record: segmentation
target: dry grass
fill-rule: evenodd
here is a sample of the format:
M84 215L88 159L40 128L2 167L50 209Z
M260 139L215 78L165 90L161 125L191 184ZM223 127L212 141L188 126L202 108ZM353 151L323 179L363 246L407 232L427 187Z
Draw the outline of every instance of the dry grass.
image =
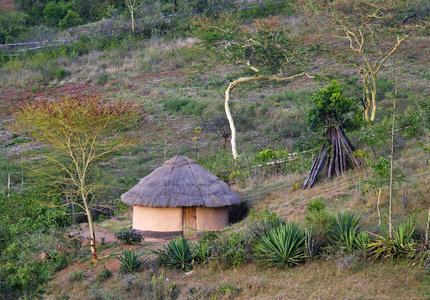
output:
M366 182L373 173L367 166L366 170L361 169L349 171L343 176L329 179L323 178L311 189L300 190L300 188L307 174L299 174L295 173L275 176L267 179L255 178L248 179L246 188L239 189L242 196L246 201L250 202L257 211L268 209L289 220L302 222L306 211L306 203L317 198L322 198L325 202L329 211L334 212L354 211L359 214L367 224L376 224L378 219L377 214L377 197L375 188L369 187ZM429 170L427 159L423 151L417 147L415 141L411 141L402 151L400 156L396 157L395 168L402 171L409 181L394 187L393 202L393 212L396 222L413 217L420 227L424 228L426 219L426 212L430 195ZM382 189L381 206L381 212L383 216L387 215L389 196L388 186Z
M284 269L263 269L252 264L230 270L220 270L209 267L198 268L189 274L173 270L157 270L157 279L163 271L163 279L165 292L174 283L178 299L324 299L422 299L429 295L423 284L417 277L422 271L399 264L395 265L389 262L375 264L357 259L350 268L339 272L337 261L315 261L296 268ZM83 270L89 275L82 281L50 284L52 293L45 299L57 299L61 296L69 295L71 299L148 299L153 298L149 288L149 283L154 275L151 270L129 275L115 275L103 283L96 283L95 276L98 270Z

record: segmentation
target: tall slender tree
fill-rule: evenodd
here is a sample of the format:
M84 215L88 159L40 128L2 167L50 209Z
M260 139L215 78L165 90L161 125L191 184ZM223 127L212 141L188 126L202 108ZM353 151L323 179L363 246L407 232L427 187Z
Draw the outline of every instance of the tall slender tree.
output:
M64 205L75 205L81 208L87 217L90 231L90 245L94 262L98 261L95 240L94 223L92 217L92 209L103 202L97 197L103 186L96 181L98 163L111 158L113 154L121 148L130 144L132 140L125 135L117 133L136 120L137 115L130 104L118 103L104 103L98 96L75 96L61 99L57 101L33 101L22 104L15 113L15 117L18 127L26 132L33 138L39 142L44 143L49 147L49 151L42 154L41 159L30 161L36 168L39 174L45 178L50 185L60 187L62 193L66 194L71 200Z

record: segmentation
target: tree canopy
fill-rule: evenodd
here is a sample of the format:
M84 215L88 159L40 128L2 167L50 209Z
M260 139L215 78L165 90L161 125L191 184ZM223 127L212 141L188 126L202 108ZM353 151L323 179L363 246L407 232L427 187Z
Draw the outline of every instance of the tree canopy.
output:
M91 213L94 206L103 205L103 201L96 196L105 187L97 182L95 175L99 163L111 158L115 152L131 143L131 139L124 135L116 134L135 122L137 115L132 106L125 103L104 103L98 96L88 95L63 98L57 101L33 101L22 104L15 113L15 118L20 129L26 132L33 138L39 142L45 143L49 148L49 152L42 153L42 158L31 162L36 168L40 176L44 177L51 186L61 187L61 193L68 195L66 205L74 204L81 208L88 218L91 234L90 244L92 249L94 261L97 261L92 217Z
M351 100L343 96L343 89L336 81L332 81L332 84L314 94L311 99L313 107L309 108L306 117L306 122L311 131L320 131L321 129L325 130L330 126L337 126L342 125L344 129L356 129L359 125L362 119L362 115L359 110L358 105Z

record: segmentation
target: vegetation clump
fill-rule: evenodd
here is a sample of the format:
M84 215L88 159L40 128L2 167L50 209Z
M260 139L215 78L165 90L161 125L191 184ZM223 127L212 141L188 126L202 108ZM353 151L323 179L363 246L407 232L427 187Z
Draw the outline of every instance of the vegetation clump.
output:
M120 269L120 273L123 274L135 272L139 271L143 268L147 261L147 259L141 259L142 253L141 251L139 252L131 250L125 250L122 255L116 257L121 263Z
M288 266L294 266L303 262L306 257L306 239L304 231L295 224L291 222L283 224L276 228L272 228L263 234L259 239L254 249L255 259L258 263L264 266L282 268Z
M163 245L163 249L161 249L155 252L158 257L157 259L160 264L172 269L178 269L188 271L192 268L193 260L193 254L192 243L182 236L171 241L167 245Z
M144 239L142 235L134 229L125 229L115 233L115 235L116 239L125 245L136 245L141 243Z

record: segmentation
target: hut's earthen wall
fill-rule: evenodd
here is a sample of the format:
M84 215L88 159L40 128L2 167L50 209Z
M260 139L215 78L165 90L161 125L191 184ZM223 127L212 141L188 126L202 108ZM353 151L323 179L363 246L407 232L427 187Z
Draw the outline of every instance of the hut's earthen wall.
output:
M139 230L145 231L166 232L175 232L182 231L182 207L173 208L165 207L167 208L150 207L146 207L135 205L133 207L133 228Z
M183 207L172 208L142 207L144 206L133 205L133 228L143 232L145 236L152 237L161 237L182 234L183 230ZM220 230L228 225L228 206L218 207L213 208L201 207L196 207L196 229L202 231L216 231Z
M217 207L213 208L203 207L198 207L196 212L197 216L197 230L208 231L216 231L220 230L228 225L228 213L229 209L228 205L223 207Z

